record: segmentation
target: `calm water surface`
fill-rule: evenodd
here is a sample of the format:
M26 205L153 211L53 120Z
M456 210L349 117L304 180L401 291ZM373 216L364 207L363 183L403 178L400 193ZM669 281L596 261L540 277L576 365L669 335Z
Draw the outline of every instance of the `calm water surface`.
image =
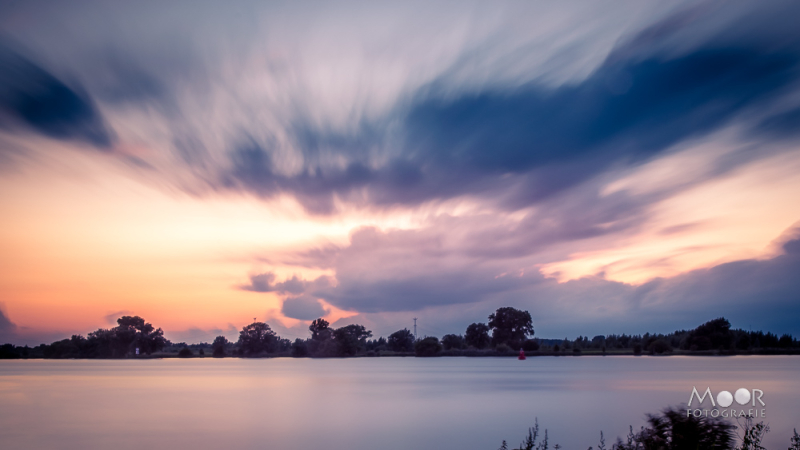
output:
M629 425L642 426L645 412L655 412L668 405L686 405L692 386L713 391L757 388L764 391L768 421L772 429L767 441L769 449L787 449L792 428L800 428L800 358L783 356L675 357L541 357L520 361L510 358L462 358L256 359L222 359L93 361L89 360L43 361L0 361L0 448L5 449L288 449L476 449L495 450L504 438L516 446L537 416L541 428L548 428L551 446L556 443L569 450L597 446L600 430L604 431L607 444L627 433Z

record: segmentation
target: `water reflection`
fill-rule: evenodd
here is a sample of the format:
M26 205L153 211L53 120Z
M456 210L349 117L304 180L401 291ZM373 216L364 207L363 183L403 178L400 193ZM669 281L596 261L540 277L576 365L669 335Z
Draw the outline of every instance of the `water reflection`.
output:
M372 449L495 449L504 438L515 445L538 415L542 428L548 428L551 442L566 448L585 448L596 443L601 429L609 442L642 424L644 412L655 412L668 405L685 404L693 385L719 390L755 387L764 390L771 432L767 439L768 448L785 448L793 427L800 427L795 409L800 403L799 358L785 356L719 358L685 357L652 358L616 357L542 357L520 361L510 358L418 358L302 359L213 359L125 361L0 361L0 448L126 449L155 448L270 448L293 449L324 448Z

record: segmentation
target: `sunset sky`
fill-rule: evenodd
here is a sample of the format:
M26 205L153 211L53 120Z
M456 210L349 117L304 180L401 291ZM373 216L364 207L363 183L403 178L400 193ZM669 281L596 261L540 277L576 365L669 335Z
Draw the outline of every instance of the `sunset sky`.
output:
M0 341L33 345L112 326L119 315L139 314L175 341L208 342L221 333L232 339L256 317L287 338L306 337L311 319L323 316L335 326L358 322L382 337L418 321L420 335L459 333L503 305L531 311L537 337L674 331L724 315L737 328L800 334L800 6L797 2L384 2L349 3L150 1L121 2L0 2Z

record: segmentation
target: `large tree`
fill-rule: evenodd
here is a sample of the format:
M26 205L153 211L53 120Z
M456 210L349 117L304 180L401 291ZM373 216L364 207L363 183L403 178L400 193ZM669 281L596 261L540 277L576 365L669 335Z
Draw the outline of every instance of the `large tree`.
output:
M467 327L465 334L465 341L467 345L479 349L487 347L490 343L489 328L485 323L473 323Z
M221 335L216 337L212 344L213 353L211 354L215 357L223 357L226 355L225 348L229 343L226 337Z
M331 338L331 330L329 327L329 322L321 318L318 318L313 321L309 327L309 331L311 332L311 338L315 341L323 341Z
M397 352L409 352L414 351L414 335L407 329L403 329L395 332L390 335L387 342L387 345L390 350Z
M272 352L276 349L278 338L275 332L265 322L255 322L244 327L240 333L238 344L239 348L247 355L256 355L263 352Z
M372 332L368 330L362 325L354 324L333 330L333 337L337 347L338 354L341 356L353 356L357 354L359 350L365 348L366 344L366 339L372 336Z
M518 310L512 307L503 307L496 310L496 312L490 315L488 324L492 331L492 342L495 346L501 344L506 344L516 348L520 346L528 336L533 336L534 332L531 315L528 311L524 311Z
M152 353L160 350L167 344L167 340L163 337L163 332L161 328L155 329L155 327L138 316L123 316L117 320L118 324L117 333L126 332L121 330L135 330L133 342L133 346L140 349L140 352L148 355Z

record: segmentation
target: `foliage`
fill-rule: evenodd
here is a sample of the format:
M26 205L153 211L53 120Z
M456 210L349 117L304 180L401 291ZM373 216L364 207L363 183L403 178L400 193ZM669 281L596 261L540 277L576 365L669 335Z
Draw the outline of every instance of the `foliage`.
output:
M244 354L250 356L256 355L263 352L273 352L277 350L278 339L275 332L265 323L261 322L255 322L244 327L240 333L239 340L237 344Z
M543 440L537 444L539 432L538 418L535 418L535 422L534 427L530 427L528 430L528 434L520 445L519 450L547 450L549 443L547 428L545 431ZM560 448L557 444L555 448Z
M790 446L787 450L800 450L800 434L799 436L796 429L797 428L793 429L793 435L791 439L790 440Z
M725 318L717 318L701 325L690 332L684 342L680 346L685 349L694 350L729 349L733 343L733 336L730 330L730 324Z
M487 347L490 343L489 328L486 324L480 323L473 323L467 327L465 334L465 340L468 345L475 348L480 349Z
M309 327L309 331L311 332L311 339L315 341L324 341L332 337L332 332L327 321L321 318L318 318L313 321Z
M769 426L761 422L753 424L752 419L748 416L744 421L744 423L740 425L744 432L741 438L742 442L740 447L736 447L736 450L767 450L761 444L764 437L769 431Z
M488 325L492 331L492 343L495 345L506 344L514 348L520 348L520 344L528 337L534 334L531 315L528 311L523 311L510 307L501 307L494 313L490 315Z
M213 353L212 354L213 357L224 357L226 354L225 348L229 343L226 337L221 335L216 337L212 344Z
M662 339L657 339L651 343L648 347L651 353L657 354L661 354L673 351L672 350L672 347L666 340Z
M371 331L367 330L363 325L353 324L333 330L333 337L336 344L337 352L339 356L353 356L357 354L359 350L365 349L366 345L366 339L372 336Z
M441 341L442 345L445 350L458 349L462 349L466 347L466 343L464 337L460 335L452 334L448 334L443 337Z
M423 339L416 342L414 347L416 356L426 357L435 356L442 350L442 346L439 342L438 338L434 337L427 337Z
M540 346L538 341L534 339L529 339L522 342L522 349L527 352L539 350Z
M292 357L303 357L308 356L308 347L305 341L297 338L292 345Z
M178 356L184 358L193 356L193 352L187 347L185 347L179 351Z
M397 352L409 352L414 351L414 336L409 330L405 328L392 333L387 340L387 345L390 350Z
M619 439L614 447L618 450L672 450L695 449L723 450L732 449L734 441L733 426L721 419L688 416L678 408L667 408L660 414L647 414L648 427L643 427L640 432L635 434L631 431L626 444Z

